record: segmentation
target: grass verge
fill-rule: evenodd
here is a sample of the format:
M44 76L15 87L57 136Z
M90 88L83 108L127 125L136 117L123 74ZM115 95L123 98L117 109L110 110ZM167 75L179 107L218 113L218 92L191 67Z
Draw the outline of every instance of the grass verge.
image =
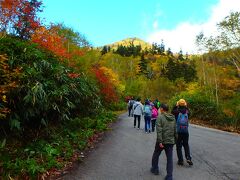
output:
M90 147L95 143L97 138L105 131L108 129L108 124L114 122L116 119L116 114L111 112L104 112L93 118L76 118L56 126L57 125L51 126L40 133L39 133L38 137L32 137L31 141L26 141L24 137L20 138L13 137L8 137L4 144L0 149L0 179L43 179L52 176L56 176L63 173L66 170L71 167L73 161L81 161L84 156L83 152L86 148Z

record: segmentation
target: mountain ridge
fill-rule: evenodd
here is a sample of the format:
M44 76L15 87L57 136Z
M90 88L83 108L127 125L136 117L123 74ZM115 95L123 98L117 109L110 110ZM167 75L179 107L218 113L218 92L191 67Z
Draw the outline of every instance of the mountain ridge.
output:
M109 44L108 44L104 46L108 46L112 49L117 49L117 47L121 45L126 46L132 45L131 44L132 42L134 46L141 45L142 50L143 49L147 48L148 49L152 47L153 46L149 43L141 39L136 37L131 37L133 38L126 38L122 40Z

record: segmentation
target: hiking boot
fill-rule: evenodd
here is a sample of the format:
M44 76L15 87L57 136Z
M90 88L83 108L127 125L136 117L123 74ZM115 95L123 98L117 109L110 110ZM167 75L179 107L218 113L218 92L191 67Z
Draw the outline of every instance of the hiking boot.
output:
M178 161L178 163L176 163L180 166L183 166L183 161Z
M191 160L187 160L187 162L191 167L193 164L193 162Z
M150 173L153 173L155 175L159 175L159 170L154 170L152 167L150 171L152 172Z
M164 180L172 180L173 179L172 176L165 176Z

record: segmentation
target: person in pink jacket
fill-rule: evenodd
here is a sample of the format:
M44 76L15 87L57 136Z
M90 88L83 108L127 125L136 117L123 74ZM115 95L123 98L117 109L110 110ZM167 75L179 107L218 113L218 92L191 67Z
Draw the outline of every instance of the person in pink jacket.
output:
M152 132L156 131L155 130L156 121L158 116L158 109L153 105L155 104L151 103L152 109L152 113L151 122Z

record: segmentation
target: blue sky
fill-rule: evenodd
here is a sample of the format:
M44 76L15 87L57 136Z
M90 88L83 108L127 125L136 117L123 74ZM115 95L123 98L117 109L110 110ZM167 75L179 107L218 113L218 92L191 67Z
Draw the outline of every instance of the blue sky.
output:
M130 37L138 37L146 41L160 43L163 38L166 47L170 47L174 51L179 51L181 49L186 52L196 51L194 45L194 36L201 31L206 31L206 34L211 34L209 28L214 30L213 25L227 15L231 11L240 10L240 4L239 0L155 0L123 0L119 1L109 0L43 0L44 8L41 17L45 18L46 25L51 22L56 23L62 23L85 35L90 42L95 46L101 46Z

